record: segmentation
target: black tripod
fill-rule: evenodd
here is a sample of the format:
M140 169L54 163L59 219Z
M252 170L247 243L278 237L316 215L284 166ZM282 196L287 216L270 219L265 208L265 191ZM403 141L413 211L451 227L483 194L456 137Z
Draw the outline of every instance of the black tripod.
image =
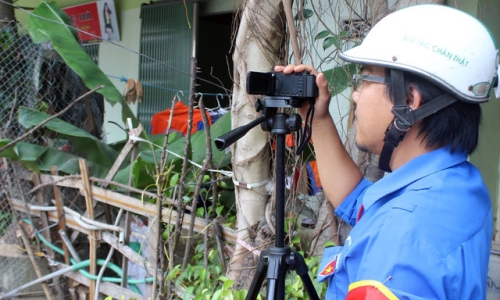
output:
M297 114L290 115L283 113L277 113L278 108L285 108L298 107L295 99L288 97L266 97L264 101L257 100L256 111L262 111L262 116L250 123L235 129L223 135L215 140L216 147L220 150L224 149L236 141L257 125L261 124L262 129L276 135L276 156L275 173L276 203L275 246L261 252L257 266L257 270L250 287L246 300L256 299L264 281L267 277L267 294L266 299L284 299L285 293L285 277L288 270L295 270L301 279L310 299L319 300L308 272L308 268L303 258L300 254L284 244L285 236L284 226L285 222L285 144L286 134L297 131L301 128L302 118Z

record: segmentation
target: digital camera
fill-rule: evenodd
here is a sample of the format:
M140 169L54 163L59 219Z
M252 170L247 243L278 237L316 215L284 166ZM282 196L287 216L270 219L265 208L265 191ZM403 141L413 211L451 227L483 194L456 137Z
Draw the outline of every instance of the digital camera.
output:
M316 76L306 72L287 74L276 72L257 72L249 71L247 75L246 89L248 94L282 97L288 97L298 99L315 99L318 95L318 88L316 84Z

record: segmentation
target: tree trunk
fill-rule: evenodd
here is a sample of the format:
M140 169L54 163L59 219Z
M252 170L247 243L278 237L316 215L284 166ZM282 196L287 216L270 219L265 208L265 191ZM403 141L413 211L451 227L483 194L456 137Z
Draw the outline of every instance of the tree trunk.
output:
M235 187L237 214L238 240L235 246L235 251L230 261L227 274L229 278L236 280L238 287L248 287L254 274L254 269L258 256L252 253L251 249L263 250L269 246L261 242L257 242L262 235L259 228L259 224L263 219L269 198L265 182L270 179L272 175L270 158L269 133L262 130L260 126L256 126L232 146L232 159L234 179L243 184ZM260 115L256 111L254 105L256 98L247 94L245 89L247 71L256 71L265 72L272 71L274 66L279 63L279 55L282 43L284 29L281 0L247 0L243 5L233 58L234 64L234 76L233 101L231 110L232 118L232 128L237 128L254 120ZM248 189L244 185L262 183L262 185ZM270 239L270 235L263 235Z

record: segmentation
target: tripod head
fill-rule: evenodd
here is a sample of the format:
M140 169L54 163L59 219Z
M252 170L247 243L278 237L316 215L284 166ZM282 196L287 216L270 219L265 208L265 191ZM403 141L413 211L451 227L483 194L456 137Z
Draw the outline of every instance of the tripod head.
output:
M297 131L301 129L302 118L297 114L290 114L278 113L278 108L291 108L300 107L303 101L303 100L292 97L278 96L267 96L262 100L258 99L255 104L255 108L257 112L262 112L261 116L250 123L234 129L223 135L215 139L214 143L218 150L223 150L245 135L248 131L259 124L261 124L262 130L270 132L273 134L281 134L285 135L292 132Z
M273 134L287 134L293 131L297 131L301 128L302 118L297 114L288 115L277 113L278 108L296 108L301 107L303 102L308 101L313 104L315 99L318 95L318 88L315 83L316 76L305 72L288 74L273 72L264 73L249 71L247 75L246 90L248 94L265 95L264 100L258 100L255 104L255 108L257 112L262 111L261 117L245 125L235 129L215 139L214 143L219 151L226 148L243 136L251 129L257 125L262 123L262 129ZM314 108L311 104L308 116L311 114L311 122ZM302 140L307 143L308 138ZM306 124L309 122L306 117ZM298 148L303 148L303 145Z

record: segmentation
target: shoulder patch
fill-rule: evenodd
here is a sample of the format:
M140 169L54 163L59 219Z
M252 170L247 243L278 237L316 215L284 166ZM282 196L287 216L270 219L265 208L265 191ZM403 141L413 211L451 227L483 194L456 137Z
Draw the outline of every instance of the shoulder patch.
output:
M333 260L324 267L319 274L321 276L326 276L331 275L334 271L336 266L337 256L333 259Z

